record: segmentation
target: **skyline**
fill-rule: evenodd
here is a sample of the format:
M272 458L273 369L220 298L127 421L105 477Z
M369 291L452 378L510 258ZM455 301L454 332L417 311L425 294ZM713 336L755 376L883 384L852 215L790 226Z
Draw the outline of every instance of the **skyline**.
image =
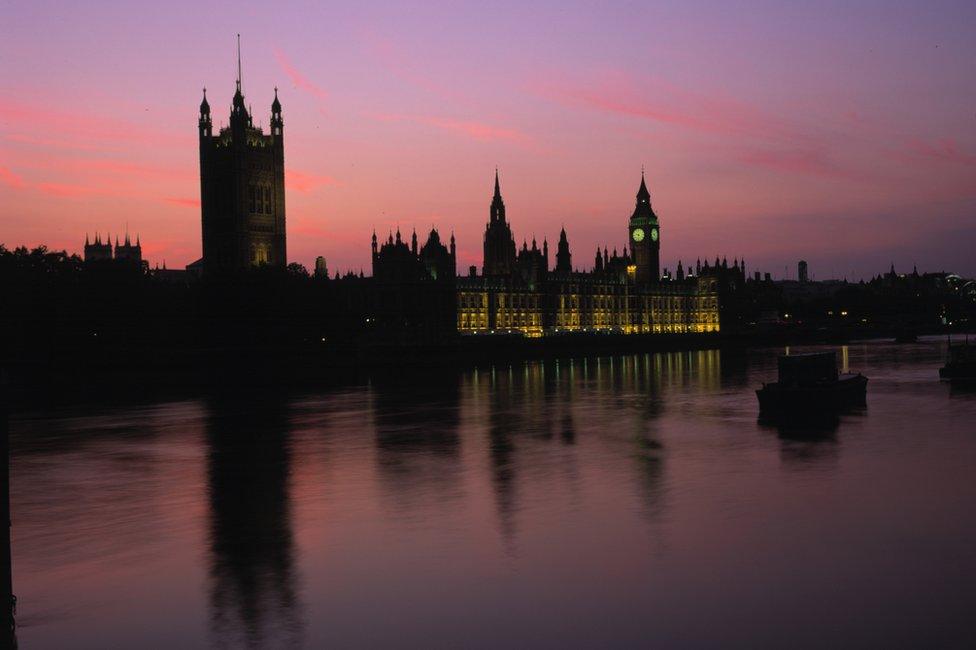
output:
M216 123L226 123L236 75L235 33L242 32L244 92L258 122L266 127L275 84L283 104L289 259L311 267L316 255L325 255L331 270L369 269L369 236L393 229L457 233L459 271L479 262L496 164L516 241L548 238L551 247L565 225L577 267L589 266L597 245L622 248L641 166L645 165L654 208L662 220L662 267L717 256L746 258L750 270L795 274L796 260L807 259L813 278L871 276L889 267L976 274L969 254L976 201L976 90L970 82L976 48L966 32L976 8L946 1L937 9L869 2L830 11L755 3L740 13L716 3L615 9L495 7L474 19L465 8L367 7L238 12L232 21L222 4L199 8L58 7L16 2L0 54L9 63L8 99L0 100L0 221L6 246L43 244L79 252L87 231L139 234L149 261L176 268L200 258L199 174L195 119L205 85ZM183 39L177 52L164 40L176 35Z

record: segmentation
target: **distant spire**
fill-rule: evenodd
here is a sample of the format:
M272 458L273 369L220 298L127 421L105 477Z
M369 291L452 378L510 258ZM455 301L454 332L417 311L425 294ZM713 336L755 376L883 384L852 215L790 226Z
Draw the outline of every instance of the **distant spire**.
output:
M272 113L281 113L281 105L277 95L278 89L276 86L274 89L274 99L272 105Z
M650 196L649 192L646 186L644 170L642 165L642 172L641 183L637 195L638 199L650 200Z
M237 37L237 59L238 65L237 88L237 92L242 94L242 71L241 56L240 39L240 35L238 32Z
M498 169L496 165L495 175L494 198L501 199L500 188Z

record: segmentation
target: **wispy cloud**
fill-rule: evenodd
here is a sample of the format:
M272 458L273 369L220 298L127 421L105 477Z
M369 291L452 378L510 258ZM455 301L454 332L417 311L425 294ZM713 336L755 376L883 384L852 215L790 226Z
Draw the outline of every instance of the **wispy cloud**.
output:
M957 142L948 138L931 141L917 139L910 142L907 148L907 154L911 157L931 162L939 162L959 165L969 167L976 167L976 155L961 151Z
M285 182L286 188L303 193L307 193L321 186L340 186L342 183L333 177L325 175L318 175L289 169L285 171Z
M21 188L25 186L24 180L17 174L8 168L0 165L0 183L13 188Z
M16 102L0 102L0 122L6 122L12 133L4 136L7 140L25 136L30 139L30 133L39 131L52 136L46 142L54 145L59 139L63 148L83 148L90 147L102 149L117 148L121 142L132 144L149 144L170 149L178 149L192 143L192 137L184 133L166 133L157 128L150 129L126 120L80 109L69 111L51 109L47 106L27 104Z
M183 197L164 197L162 201L184 207L197 208L201 207L201 201L198 199Z
M74 142L56 138L43 138L21 133L12 133L3 135L4 140L20 144L31 145L31 148L40 147L65 150L95 152L116 152L123 151L125 148L118 146L108 146L104 143L93 144L95 143Z
M825 151L815 149L767 150L754 149L745 151L739 154L738 160L743 163L768 169L773 171L816 176L825 178L844 179L850 179L861 178L860 174L844 168L833 161Z
M86 185L46 182L34 184L36 189L45 194L66 198L75 198L88 197L98 195L111 195L124 196L124 195L110 189Z
M279 65L295 87L308 93L320 100L324 101L328 98L328 93L309 79L295 67L285 53L279 49L275 48L274 55Z
M468 120L461 120L431 116L414 116L394 114L376 114L375 118L381 121L394 122L409 122L434 127L466 137L481 142L503 141L526 145L531 143L531 137L517 129L497 126L478 121Z
M177 179L186 180L198 177L191 168L137 162L128 160L109 159L97 157L80 157L76 156L66 157L53 155L37 156L28 155L22 167L47 173L59 173L77 175L88 177L116 178L120 176L133 176L149 179Z
M418 66L408 52L394 40L371 31L367 31L359 35L367 51L384 67L400 79L439 97L468 105L472 104L472 100L449 85L441 83L430 76L417 70Z
M730 98L693 92L657 78L641 78L619 71L610 71L584 80L564 81L549 79L528 84L529 90L563 105L584 108L709 134L759 136L786 136L794 138L801 135L793 126L750 105Z

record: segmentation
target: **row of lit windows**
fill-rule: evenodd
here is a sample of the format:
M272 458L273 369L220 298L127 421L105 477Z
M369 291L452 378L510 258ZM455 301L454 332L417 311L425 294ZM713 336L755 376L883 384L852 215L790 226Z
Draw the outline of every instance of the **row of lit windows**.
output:
M556 329L574 329L584 328L632 333L645 332L679 333L684 332L717 332L719 328L718 306L715 297L677 296L654 298L648 297L641 301L643 309L629 309L631 302L622 296L604 295L589 296L563 295L560 299L561 307L554 315ZM496 315L496 326L499 331L510 330L521 331L530 335L541 335L541 316L539 294L499 294ZM458 298L459 306L458 327L461 332L474 332L488 329L487 295L482 293L460 293ZM567 297L574 306L572 310L566 310ZM632 324L634 316L640 320L641 324ZM577 307L582 302L585 309ZM522 306L520 310L513 305Z

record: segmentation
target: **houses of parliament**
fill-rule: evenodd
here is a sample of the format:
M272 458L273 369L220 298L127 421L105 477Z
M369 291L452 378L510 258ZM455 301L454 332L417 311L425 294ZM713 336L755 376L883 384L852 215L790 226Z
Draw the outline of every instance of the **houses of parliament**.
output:
M544 239L540 249L535 239L517 249L502 195L497 171L484 238L484 257L480 276L475 266L470 268L468 274L457 279L457 329L463 334L519 333L531 337L573 332L662 333L676 334L718 332L720 328L718 289L718 278L709 273L686 274L680 265L674 277L660 270L661 224L651 205L650 196L642 173L634 210L627 223L630 250L625 245L621 253L597 249L591 271L574 270L571 250L565 227L560 232L555 254L555 264L551 267L548 241Z
M483 240L483 264L458 274L455 237L446 240L433 228L421 245L415 231L408 242L399 231L381 239L374 231L371 242L372 278L352 275L329 280L322 258L316 266L316 279L344 286L329 294L346 304L347 312L362 315L361 322L380 331L395 332L398 341L436 340L447 335L517 335L533 338L577 332L635 334L678 334L719 332L723 275L744 276L744 265L696 265L694 272L679 265L674 274L660 268L662 229L642 172L632 214L626 220L627 244L619 251L597 250L587 271L575 265L566 229L560 231L552 264L548 241L517 244L496 173ZM238 74L228 125L215 133L205 88L198 119L201 206L202 258L187 267L187 276L227 276L261 266L283 269L287 266L284 167L284 122L276 88L270 108L269 134L255 126L243 94L238 58ZM98 254L97 244L85 248Z
M597 250L589 272L575 269L566 229L561 230L556 248L555 264L551 266L548 242L516 245L496 171L483 244L483 261L480 274L475 266L458 276L454 236L446 246L437 230L431 230L422 246L413 232L409 246L399 231L380 243L374 231L372 238L372 282L390 289L375 292L389 297L374 304L380 321L414 320L410 305L429 304L422 294L435 295L433 310L451 318L459 334L520 334L531 337L579 331L633 333L699 333L720 331L718 278L699 264L694 272L660 273L661 226L642 172L634 209L627 222L628 244L620 251ZM232 271L255 265L286 266L283 118L277 90L271 105L270 134L254 126L244 101L239 72L228 127L213 135L210 106L204 93L199 116L200 162L203 257L200 263L204 273Z

